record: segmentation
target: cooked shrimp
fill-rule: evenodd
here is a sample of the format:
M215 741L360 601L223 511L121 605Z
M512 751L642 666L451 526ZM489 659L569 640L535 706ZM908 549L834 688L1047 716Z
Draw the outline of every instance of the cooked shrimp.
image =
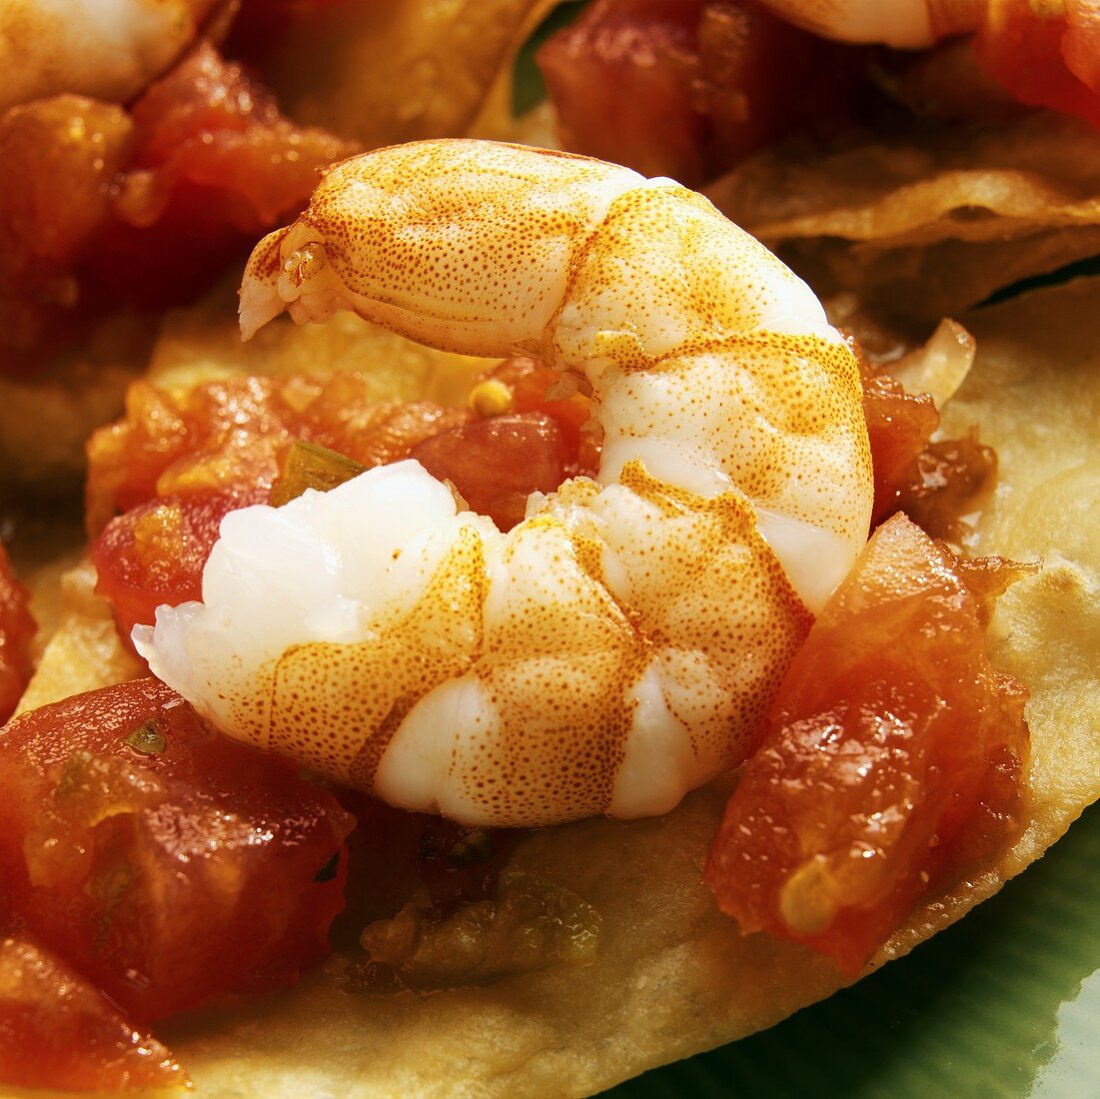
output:
M158 610L155 628L137 627L133 638L153 669L229 734L288 754L321 772L402 806L492 825L539 825L605 812L622 818L658 813L750 751L762 717L816 610L847 571L866 538L873 491L856 362L806 285L703 198L670 181L568 154L471 141L435 141L378 150L332 168L299 221L261 240L246 269L240 318L246 337L284 309L297 321L319 321L344 308L440 349L485 356L533 353L590 389L604 443L598 480L578 478L528 502L527 518L507 534L458 505L451 490L410 460L368 472L326 494L310 492L281 508L253 507L227 515L203 578L203 602Z
M194 40L202 23L216 10L226 6L226 0L4 0L0 5L0 112L16 104L65 92L77 93L112 102L126 103L169 67Z
M825 37L851 43L879 43L900 48L925 47L944 37L975 30L990 0L760 0L762 5L789 22Z

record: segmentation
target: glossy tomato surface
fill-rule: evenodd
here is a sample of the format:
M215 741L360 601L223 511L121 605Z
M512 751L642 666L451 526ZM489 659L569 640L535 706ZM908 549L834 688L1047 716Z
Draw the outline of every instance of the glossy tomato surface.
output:
M78 1091L116 1092L125 1090L183 1085L188 1081L184 1071L161 1042L136 1028L85 978L24 931L0 939L0 1082L16 1086Z
M976 569L971 591L968 572L910 521L900 514L880 527L815 624L780 688L764 741L749 762L730 801L708 860L707 878L723 910L736 917L744 932L762 930L807 944L834 957L852 977L906 916L919 896L977 868L1017 834L1025 812L1023 772L1029 754L1022 685L992 668L985 653L984 596L998 587L996 561Z
M202 724L190 706L165 685L148 678L80 695L18 717L0 733L0 871L14 916L136 1019L147 1020L196 1006L216 992L259 989L294 980L301 968L325 956L328 926L343 904L343 844L353 821L327 793L302 778L290 764L217 735Z
M120 634L128 640L134 624L153 624L156 607L163 604L174 606L192 600L201 600L202 572L219 532L221 520L230 511L261 500L249 498L248 494L203 492L189 496L176 495L147 502L111 521L92 546L92 556L99 578L97 591L108 599L114 610Z
M5 721L13 711L29 680L32 670L30 648L37 627L29 610L29 591L15 579L7 553L0 543L0 722Z

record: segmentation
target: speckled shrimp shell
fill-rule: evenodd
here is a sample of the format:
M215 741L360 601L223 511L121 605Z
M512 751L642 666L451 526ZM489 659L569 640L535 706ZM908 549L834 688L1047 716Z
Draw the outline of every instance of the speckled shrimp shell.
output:
M976 30L989 0L760 0L762 5L789 22L828 38L851 43L877 43L899 48L925 47L944 37Z
M0 112L18 103L66 92L76 93L111 102L124 103L136 96L149 82L167 70L195 38L207 17L227 6L227 0L0 0Z
M689 790L742 758L812 615L849 568L866 537L873 492L857 365L809 289L759 244L684 187L593 160L509 145L443 140L382 149L330 170L305 215L259 243L245 272L241 317L246 336L280 312L316 322L346 308L435 347L491 357L525 350L589 385L604 443L598 480L577 479L529 502L527 520L506 534L457 504L450 490L412 461L373 470L326 494L309 492L283 508L246 508L227 517L203 578L204 603L158 610L156 629L138 628L134 639L154 670L227 731L403 806L496 825L538 825L603 813L626 817L666 812Z

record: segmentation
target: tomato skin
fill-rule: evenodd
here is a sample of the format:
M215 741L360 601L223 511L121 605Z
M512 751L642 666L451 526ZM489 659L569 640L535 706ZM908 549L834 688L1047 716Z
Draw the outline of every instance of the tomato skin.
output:
M669 174L686 182L704 178L703 150L708 136L708 122L692 101L692 83L698 67L696 29L706 0L598 0L571 26L552 36L538 51L538 63L555 106L565 148L628 165L647 175Z
M200 493L190 496L176 495L152 500L111 521L92 545L92 557L99 579L96 591L111 602L122 638L128 639L135 624L153 624L157 605L175 605L202 598L202 571L219 533L221 520L229 511L263 501L265 490L249 493Z
M596 0L569 26L551 36L538 50L537 60L556 111L563 148L630 166L646 176L668 175L689 186L697 186L800 125L836 117L849 110L854 70L836 59L857 54L790 25L751 0Z
M1094 0L1067 0L1059 5L1039 5L1026 0L990 0L973 44L980 65L1021 101L1029 105L1049 107L1081 117L1100 129L1100 9Z
M473 511L489 516L504 531L523 520L528 494L537 491L548 493L556 490L566 476L568 447L556 420L540 412L506 414L456 427L422 441L411 450L410 457L419 461L435 478L451 481Z
M994 672L985 655L981 599L992 588L980 568L978 596L965 586L947 555L907 519L899 515L879 528L850 575L823 610L781 687L763 743L746 767L709 854L706 877L722 908L747 932L763 929L834 956L844 972L853 977L927 890L948 883L1005 848L1018 832L1023 818L1023 771L1029 750L1023 708L1026 694L1018 682Z
M29 611L29 591L15 579L5 548L0 543L0 723L7 720L15 708L29 680L32 670L30 647L36 631L36 625Z
M197 1006L217 991L257 990L294 980L301 968L325 956L328 925L343 905L343 843L353 822L330 795L300 778L292 765L210 732L178 694L149 678L94 691L19 716L0 735L0 871L16 917L122 1007L144 1021ZM150 736L157 751L142 751L125 740Z
M280 115L272 95L249 80L239 65L223 60L209 43L200 43L169 73L151 84L131 108L134 130L132 154L122 178L116 180L110 216L82 250L82 268L140 306L161 307L187 300L210 285L211 278L246 244L299 210L316 185L316 169L358 151L358 146L317 129L297 127Z
M134 1028L86 979L27 933L16 933L0 940L0 1083L24 1087L103 1092L186 1086L189 1082L185 1072L160 1041Z

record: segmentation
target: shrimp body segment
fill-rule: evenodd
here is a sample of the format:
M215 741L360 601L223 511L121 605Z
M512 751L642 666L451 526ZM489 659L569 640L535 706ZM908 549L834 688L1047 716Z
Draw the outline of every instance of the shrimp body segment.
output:
M252 507L228 515L203 577L204 602L158 609L156 627L135 629L135 642L154 670L226 731L404 806L492 825L543 825L600 813L629 817L668 812L684 794L751 752L759 724L816 611L866 541L873 485L856 362L806 286L705 200L673 183L583 158L507 145L444 140L378 150L331 169L303 217L256 246L242 287L242 327L247 335L284 309L297 320L322 320L343 307L439 348L483 355L535 354L589 388L604 442L600 472L528 501L527 519L506 534L457 504L451 491L412 461L370 471L326 494L308 493L281 508Z
M77 93L112 102L127 103L153 79L165 72L194 40L205 20L226 5L226 0L4 0L0 5L0 112L13 105L65 92Z

